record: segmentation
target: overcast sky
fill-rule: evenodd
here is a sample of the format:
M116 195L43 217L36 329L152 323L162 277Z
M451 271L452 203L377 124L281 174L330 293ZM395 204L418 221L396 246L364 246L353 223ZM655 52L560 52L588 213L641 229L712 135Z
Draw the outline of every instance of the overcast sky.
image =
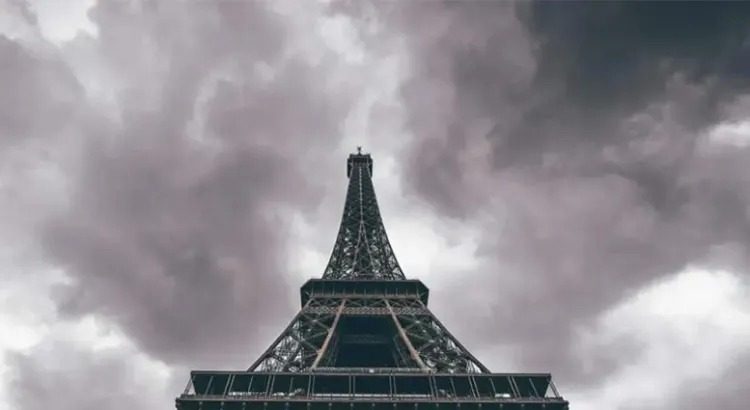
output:
M0 0L0 407L15 410L172 408L192 369L245 369L263 351L299 308L298 291L304 280L321 275L334 242L345 195L345 157L360 145L375 158L374 181L384 221L395 252L408 277L422 279L432 289L431 309L491 371L549 371L574 410L745 409L750 398L750 57L750 8L749 4L454 2L184 2L65 0Z

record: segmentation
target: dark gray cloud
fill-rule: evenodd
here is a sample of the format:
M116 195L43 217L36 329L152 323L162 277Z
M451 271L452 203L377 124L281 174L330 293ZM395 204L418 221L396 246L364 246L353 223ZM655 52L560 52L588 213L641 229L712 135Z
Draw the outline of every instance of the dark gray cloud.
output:
M99 49L125 84L119 102L122 126L111 135L94 136L88 142L69 210L47 226L45 243L51 254L66 267L76 281L60 294L61 308L68 314L101 313L118 321L147 351L171 361L193 361L205 354L217 363L237 365L238 354L247 354L247 345L267 343L268 336L255 338L257 327L287 320L294 291L285 284L285 230L290 222L274 210L283 206L304 211L320 200L314 189L317 182L302 171L319 161L319 155L335 145L339 124L345 114L344 97L325 90L326 65L315 66L299 58L289 59L285 56L285 27L262 3L226 2L170 6L147 2L135 11L118 2L104 2L89 12L99 29ZM272 72L270 78L262 74L263 66Z
M12 143L18 143L28 139L45 137L63 127L72 115L76 115L76 104L82 102L83 90L68 67L53 56L45 55L24 46L0 34L0 60L4 62L0 68L0 86L3 90L0 100L0 149ZM37 121L42 117L46 121Z
M351 91L330 87L336 63L328 50L309 56L288 50L299 45L287 23L268 3L234 2L168 4L149 2L98 2L88 13L98 30L96 39L84 33L62 46L71 59L64 63L59 52L50 52L47 58L37 57L29 46L20 40L0 39L6 92L0 107L2 134L12 137L42 135L57 143L81 147L69 164L63 164L68 188L66 204L37 228L50 263L62 267L71 279L55 291L59 312L69 319L93 313L115 320L143 351L168 362L216 367L248 365L273 335L292 315L297 290L286 283L287 242L291 214L313 212L322 196L317 193L329 173L341 170L324 157L337 146ZM86 100L84 88L108 91L109 104ZM91 77L76 78L67 63L90 70ZM55 134L58 129L75 129L77 136Z
M406 195L417 194L441 215L481 229L480 266L433 290L431 305L452 331L472 350L489 352L494 345L513 353L517 368L496 368L500 371L552 371L562 388L589 386L617 371L642 345L626 337L588 351L583 359L573 345L575 332L610 307L655 280L697 261L746 273L750 235L747 210L750 188L746 175L750 149L713 146L704 136L715 122L747 118L748 108L738 99L748 92L748 14L746 5L585 3L379 3L349 2L332 8L358 18L367 49L385 56L406 45L409 73L401 89L407 129L414 135L399 158L404 167ZM0 159L15 154L29 142L42 139L51 147L71 146L59 166L66 176L64 206L33 228L51 265L63 267L72 280L55 291L55 302L63 321L94 314L115 322L139 349L173 367L241 367L250 363L293 314L297 284L286 281L290 214L313 215L329 184L344 189L341 158L332 155L361 76L338 84L335 75L342 68L328 51L311 52L272 3L248 2L99 2L88 13L98 30L98 38L83 33L57 50L0 36L1 87L9 91L0 96ZM28 354L13 356L15 400L22 409L36 409L59 399L54 389L62 388L71 393L63 399L82 408L144 407L144 402L132 392L92 394L87 388L103 374L112 375L110 390L126 383L133 370L119 355L95 353L56 343ZM60 381L46 363L59 355L72 358L60 365L78 373ZM717 384L728 409L740 402L734 392ZM35 27L35 16L19 2L24 21ZM332 243L336 227L332 223L321 242ZM386 23L378 33L370 30L373 19ZM710 395L700 393L690 403L704 403ZM42 154L42 165L61 159ZM488 365L504 361L480 356ZM341 208L324 216L333 221Z
M582 106L584 119L590 119L592 114L634 112L664 95L668 79L677 72L687 77L689 82L703 83L711 78L716 81L711 84L720 94L730 96L737 92L734 86L747 86L750 57L747 22L750 17L750 8L745 4L718 3L714 4L696 2L678 8L668 3L655 4L616 2L591 4L582 2L564 4L548 4L537 2L521 5L518 13L536 41L539 67L535 78L543 88L553 83L559 86L564 103ZM710 109L703 109L695 112L709 119L713 113Z
M401 90L407 114L406 126L416 137L405 157L407 190L426 198L443 215L483 226L480 253L486 263L457 286L472 297L455 311L468 313L479 299L492 306L487 325L473 326L447 318L458 334L476 334L475 346L505 343L515 350L524 369L552 371L568 386L594 381L627 361L617 347L591 355L597 363L586 371L571 349L573 331L606 309L657 278L676 272L691 263L719 264L746 273L750 236L747 208L750 192L744 165L750 161L748 148L722 149L707 142L706 133L719 121L745 118L747 113L728 114L750 86L747 67L750 56L750 9L742 4L554 3L434 2L375 8L388 24L381 37L404 40L409 54L409 75ZM337 8L364 20L372 10ZM718 256L725 248L733 249L731 261Z
M354 89L335 86L340 69L331 51L314 44L310 52L304 38L269 3L241 2L167 4L148 2L99 2L88 12L97 29L96 38L84 33L58 47L43 40L31 9L18 2L28 38L0 38L3 95L0 99L0 158L16 160L12 174L2 174L2 194L36 216L21 226L34 232L46 264L64 270L70 280L54 289L54 300L61 322L94 315L114 322L135 345L135 352L91 351L53 340L40 342L30 353L8 356L13 404L20 409L46 408L53 402L62 407L99 408L153 407L156 402L170 402L184 385L190 368L242 368L249 365L292 317L298 289L287 283L291 215L314 213L331 174L342 180L341 162L329 161L328 155L337 148ZM135 369L130 361L137 350L180 371L178 387L126 386L148 369ZM61 188L37 196L17 195L39 170L59 176Z

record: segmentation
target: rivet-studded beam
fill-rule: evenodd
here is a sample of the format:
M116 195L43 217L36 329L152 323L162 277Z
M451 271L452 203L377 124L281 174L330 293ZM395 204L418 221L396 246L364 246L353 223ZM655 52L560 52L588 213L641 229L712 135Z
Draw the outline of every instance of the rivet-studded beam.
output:
M349 182L341 224L331 257L323 275L323 279L405 279L404 275L397 261L388 239L379 210L371 178L372 160L369 154L351 154L346 165Z

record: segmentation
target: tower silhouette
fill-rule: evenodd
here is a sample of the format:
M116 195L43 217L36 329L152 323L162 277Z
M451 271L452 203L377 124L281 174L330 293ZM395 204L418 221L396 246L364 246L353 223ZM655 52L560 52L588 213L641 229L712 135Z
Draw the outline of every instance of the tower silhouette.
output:
M330 259L321 279L309 279L301 288L301 310L268 349L245 371L193 371L185 391L175 401L178 410L385 410L450 409L535 409L568 410L568 403L558 393L548 373L492 373L457 340L427 308L429 290L421 281L406 279L389 242L380 214L371 178L373 167L372 157L359 151L347 159L348 188L340 227Z

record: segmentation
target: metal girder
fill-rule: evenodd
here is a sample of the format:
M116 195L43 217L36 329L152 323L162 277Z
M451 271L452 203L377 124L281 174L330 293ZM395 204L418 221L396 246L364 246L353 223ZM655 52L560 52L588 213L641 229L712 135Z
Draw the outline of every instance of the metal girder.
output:
M328 334L335 323L336 313L318 312L307 309L312 303L312 299L300 312L267 350L250 366L249 371L302 371L311 367Z
M418 352L414 347L410 339L401 325L398 319L396 314L391 306L386 299L384 302L398 330L399 335L403 341L408 350L410 355L414 361L418 364L421 369L426 371L430 369L424 362L420 356Z
M311 367L313 370L318 366L326 351L332 337L333 337L334 333L336 327L347 302L346 299L342 299L338 308L337 309L335 318L333 323L329 329L328 328L327 334L322 346L317 352L317 356Z
M399 367L410 368L416 366L425 371L440 373L485 373L489 370L456 340L421 301L417 298L360 297L346 298L325 297L309 299L307 303L283 333L250 369L262 371L306 371L325 365L322 360L327 352L335 352L338 346L337 325L342 317L363 316L392 316L395 333L380 335L395 339L391 345ZM409 356L413 360L404 360Z

